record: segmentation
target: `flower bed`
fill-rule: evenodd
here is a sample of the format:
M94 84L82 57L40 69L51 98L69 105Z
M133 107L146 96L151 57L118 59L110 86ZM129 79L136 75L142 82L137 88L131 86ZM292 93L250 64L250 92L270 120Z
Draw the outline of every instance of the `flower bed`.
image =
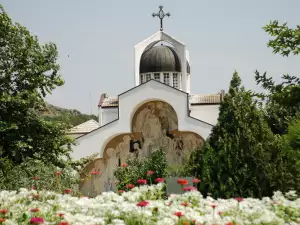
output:
M166 200L161 199L163 195L163 190L164 184L162 183L156 185L136 187L130 191L119 194L110 192L104 193L94 198L80 197L82 198L73 197L69 194L62 195L51 192L22 189L18 192L0 191L0 224L40 224L79 225L112 224L116 225L127 224L158 224L163 225L182 224L186 225L199 224L262 224L266 225L285 224L298 224L300 221L300 198L297 198L293 192L288 193L289 198L285 197L282 193L278 192L271 198L255 199L251 198L222 199L215 200L209 197L204 199L198 191L193 191L187 192L181 195L171 195Z

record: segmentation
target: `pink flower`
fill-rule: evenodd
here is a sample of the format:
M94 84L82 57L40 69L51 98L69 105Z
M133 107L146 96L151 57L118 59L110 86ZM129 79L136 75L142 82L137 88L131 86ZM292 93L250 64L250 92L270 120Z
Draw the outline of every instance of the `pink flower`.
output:
M175 212L174 215L178 217L184 216L183 215L183 213L181 212Z
M69 223L65 221L63 221L58 224L59 225L69 225Z
M194 178L193 181L194 184L197 184L201 182L201 180L196 178Z
M55 214L59 217L64 217L64 214L63 213L62 213Z
M129 166L125 163L122 163L121 166L122 167L126 167Z
M99 171L95 171L95 170L90 173L93 175L97 175L101 173Z
M57 177L58 176L62 174L60 173L62 172L58 171L55 173Z
M43 224L44 223L44 219L39 217L34 217L30 219L30 224Z
M214 210L215 209L217 205L213 203L211 206Z
M140 180L137 180L137 183L141 185L145 185L147 182L147 180L142 179L138 179Z
M124 193L126 191L122 190L119 190L119 193Z
M150 170L148 172L147 170L147 175L153 175L154 173L154 171Z
M198 190L194 187L192 186L188 186L190 187L185 187L184 186L183 191L196 191Z
M149 205L149 202L145 201L140 201L142 202L137 203L137 206L141 207L145 207Z
M235 200L239 202L241 202L245 199L241 197L240 197L236 197Z
M162 178L157 178L154 180L158 183L163 183L165 180Z

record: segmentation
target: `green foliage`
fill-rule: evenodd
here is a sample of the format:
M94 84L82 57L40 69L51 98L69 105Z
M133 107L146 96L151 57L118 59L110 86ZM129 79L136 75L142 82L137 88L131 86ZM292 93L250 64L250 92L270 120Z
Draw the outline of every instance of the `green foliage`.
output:
M0 163L1 167L0 172L0 190L17 190L21 188L27 188L31 189L33 186L37 185L37 190L48 190L55 191L61 193L67 188L71 188L73 192L76 191L75 185L79 182L77 173L69 166L62 168L57 167L50 163L45 163L39 160L33 159L28 159L18 165L15 165L9 160L1 158ZM62 173L60 175L56 175L57 170ZM36 182L34 179L34 177L38 178Z
M282 83L276 84L271 77L267 77L266 73L261 75L257 70L255 73L255 77L257 84L261 85L268 92L265 94L257 94L261 99L266 100L265 109L265 113L268 123L272 130L276 134L283 134L287 133L289 124L292 119L297 116L300 111L300 79L293 76L285 75L282 77L283 81Z
M299 24L295 29L288 28L287 23L285 23L281 25L275 20L276 21L272 21L267 25L264 28L265 31L275 39L269 41L267 46L273 48L274 53L279 53L284 56L288 56L291 52L295 55L298 55L300 52L300 28Z
M37 38L31 35L27 29L19 24L14 24L0 5L0 103L0 153L1 157L6 158L17 164L24 162L28 158L34 158L43 160L45 162L51 162L60 166L64 164L63 157L68 155L68 149L60 147L71 142L65 135L66 128L64 124L47 121L38 116L37 110L45 105L44 97L58 86L62 86L63 82L62 77L58 74L59 68L57 62L58 54L56 45L52 43L40 45Z
M212 193L214 197L253 196L253 197L270 196L276 190L286 190L292 186L286 184L287 179L289 178L287 168L283 166L281 154L283 146L280 136L274 135L265 120L263 112L258 106L257 102L252 98L253 94L240 86L241 82L237 73L235 71L230 85L229 92L225 97L220 106L220 111L217 125L212 129L212 133L207 141L203 150L198 150L193 153L189 165L193 174L202 180L200 187L204 194Z
M126 185L131 184L138 185L137 182L138 179L143 179L147 180L147 184L151 184L155 183L155 178L162 178L166 177L167 160L165 154L163 150L160 150L153 152L149 158L139 159L135 157L127 160L127 166L117 168L114 172L115 176L119 182L118 185L118 189L127 190ZM154 171L154 175L147 175L147 171Z

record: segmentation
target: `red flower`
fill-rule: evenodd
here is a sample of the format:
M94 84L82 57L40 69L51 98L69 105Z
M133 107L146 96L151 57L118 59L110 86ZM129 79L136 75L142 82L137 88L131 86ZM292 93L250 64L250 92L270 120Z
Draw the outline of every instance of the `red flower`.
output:
M119 194L120 193L126 192L123 190L119 190Z
M95 171L95 170L90 173L93 175L97 175L101 173L99 171Z
M30 219L30 224L43 224L44 223L44 219L39 217L34 217Z
M69 223L65 221L63 221L58 224L59 225L69 225Z
M71 192L71 189L67 188L66 190L65 188L65 193L68 194L72 193Z
M63 213L62 213L55 214L59 217L64 217L64 214Z
M39 208L34 208L30 210L31 212L36 213L34 212L39 212L40 211Z
M187 207L189 204L187 202L183 202L182 204L181 202L181 205Z
M4 215L9 211L6 209L1 209L0 212L3 216Z
M242 202L244 199L241 197L236 197L235 200L239 202Z
M122 167L126 167L129 166L125 163L122 163L121 166Z
M140 180L137 180L137 183L141 185L145 185L147 182L147 180L142 179L138 179Z
M141 207L145 207L149 205L149 202L145 201L140 201L142 202L137 203L137 206Z
M158 183L163 183L165 180L162 178L157 178L154 180Z
M60 173L62 172L58 171L56 172L56 176L58 176L62 174Z
M129 189L135 188L134 187L134 185L132 184L128 184L125 186Z
M232 222L228 222L228 223L225 224L227 225L233 225L233 223Z
M150 170L148 172L147 170L147 175L153 175L154 173L154 171Z
M218 213L220 216L224 213L220 211Z
M39 177L36 176L32 179L36 181L39 180Z
M183 191L196 191L198 190L194 187L192 186L188 186L190 187L185 187L184 186Z
M178 179L177 183L181 185L187 185L188 184L188 180L182 179Z
M174 215L178 217L184 216L183 215L183 213L181 212L175 212Z
M217 205L216 204L212 204L211 206L214 210L215 209Z
M0 218L0 223L5 222L5 219L4 218Z
M201 180L196 178L194 178L193 181L194 184L197 184L201 182Z

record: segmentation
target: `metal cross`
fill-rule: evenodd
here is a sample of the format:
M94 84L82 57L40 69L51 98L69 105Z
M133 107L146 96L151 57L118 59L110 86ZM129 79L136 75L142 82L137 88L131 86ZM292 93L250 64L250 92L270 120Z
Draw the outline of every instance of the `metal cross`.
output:
M163 6L159 6L159 10L160 9L158 13L153 13L152 16L155 17L157 16L160 20L160 31L163 31L163 20L165 16L166 16L170 17L171 15L172 14L168 13L165 14L163 10Z

